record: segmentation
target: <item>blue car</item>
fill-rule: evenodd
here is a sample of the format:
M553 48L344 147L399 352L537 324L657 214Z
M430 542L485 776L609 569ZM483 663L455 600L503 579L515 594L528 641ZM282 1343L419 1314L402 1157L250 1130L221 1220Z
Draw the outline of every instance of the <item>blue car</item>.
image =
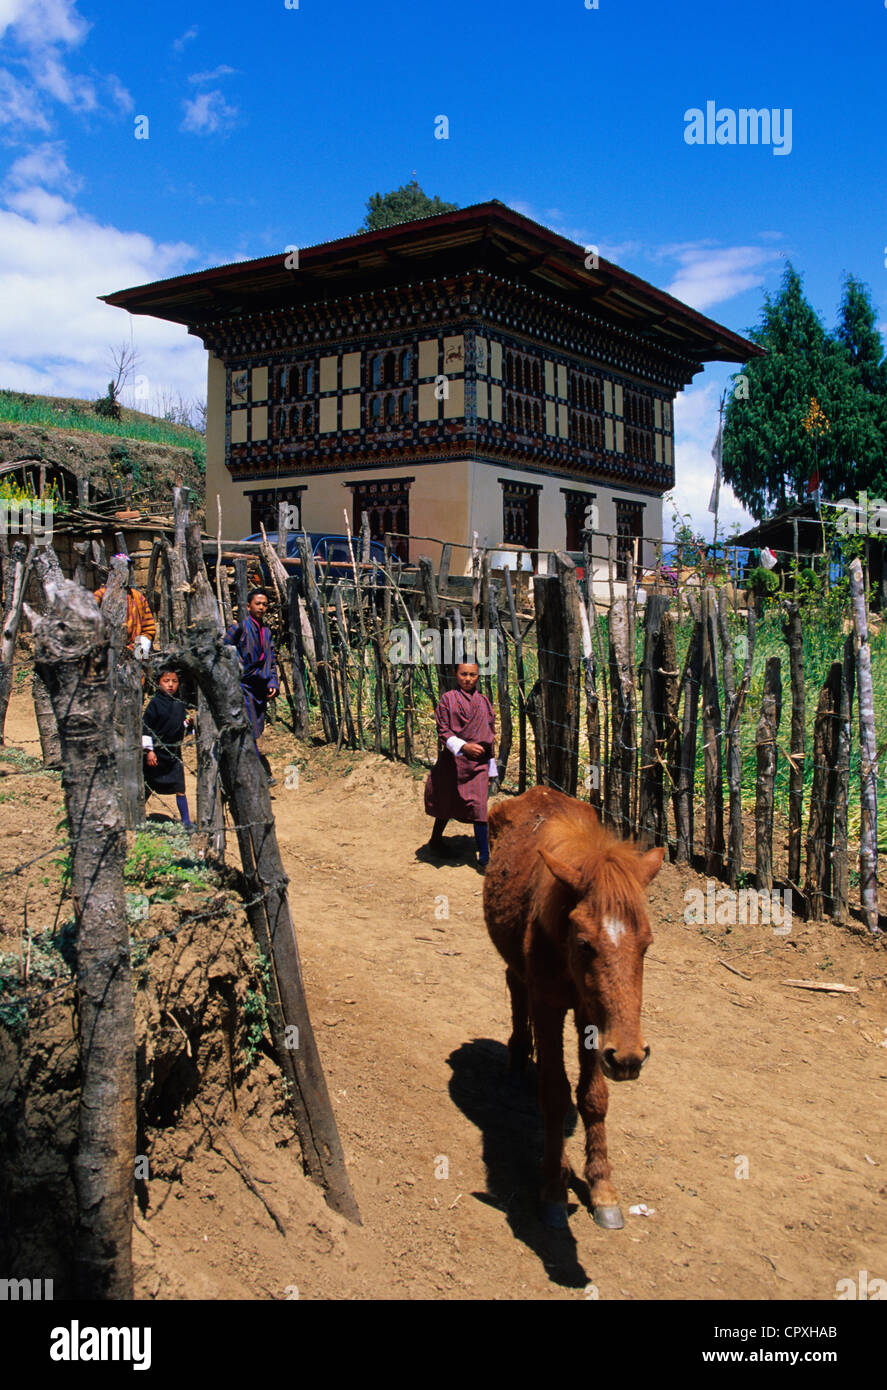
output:
M297 542L305 533L312 549L318 581L353 580L353 569L347 536L328 533L313 533L291 532L287 535L286 556L282 560L285 570L299 580L299 591L302 592L301 575L302 566ZM370 561L367 565L360 561L360 538L355 536L351 543L362 583L373 584L381 578L380 567L384 568L385 558L384 544L376 540L370 541ZM266 563L260 556L258 561L265 585L271 582ZM243 538L243 543L257 543L262 541L262 533L255 533ZM277 531L266 531L268 542L276 548ZM395 572L400 563L397 556L392 556L391 562Z

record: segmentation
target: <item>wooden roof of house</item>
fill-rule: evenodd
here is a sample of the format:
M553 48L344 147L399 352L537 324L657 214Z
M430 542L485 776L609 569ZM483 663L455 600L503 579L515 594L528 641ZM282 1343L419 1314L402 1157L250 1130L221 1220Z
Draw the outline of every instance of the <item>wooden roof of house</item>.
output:
M286 252L167 279L101 296L103 301L130 311L188 325L189 329L235 315L323 300L394 285L409 285L461 271L486 270L512 279L696 361L744 362L764 354L761 348L643 280L600 257L595 269L585 269L587 249L494 200L375 231L356 234L298 250L298 270L286 269Z

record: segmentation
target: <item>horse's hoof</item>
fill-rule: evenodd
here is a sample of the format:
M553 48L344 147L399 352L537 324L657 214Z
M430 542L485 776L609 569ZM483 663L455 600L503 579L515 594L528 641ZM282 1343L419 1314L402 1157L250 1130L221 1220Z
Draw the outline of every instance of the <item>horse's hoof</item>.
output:
M605 1229L623 1229L625 1224L621 1208L617 1205L598 1206L593 1209L594 1220L597 1225Z
M551 1229L566 1229L568 1225L566 1202L542 1202L541 1219L544 1225Z

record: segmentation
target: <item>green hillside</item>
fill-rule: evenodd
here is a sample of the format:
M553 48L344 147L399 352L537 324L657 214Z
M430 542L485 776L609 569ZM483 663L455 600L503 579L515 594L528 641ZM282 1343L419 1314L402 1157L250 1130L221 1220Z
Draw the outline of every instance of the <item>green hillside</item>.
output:
M167 503L177 477L192 490L196 504L203 504L206 461L205 436L196 429L175 424L141 412L121 407L119 421L97 414L91 401L0 390L0 465L28 459L63 465L80 477L86 477L97 492L114 492L131 477L134 501Z

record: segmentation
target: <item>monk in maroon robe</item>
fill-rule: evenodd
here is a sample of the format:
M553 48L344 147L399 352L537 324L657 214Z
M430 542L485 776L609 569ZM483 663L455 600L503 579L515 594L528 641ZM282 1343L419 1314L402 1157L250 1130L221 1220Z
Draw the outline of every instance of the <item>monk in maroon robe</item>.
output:
M456 671L458 688L443 695L434 713L440 739L438 758L425 783L425 811L436 820L428 847L435 853L447 855L443 845L443 831L450 819L473 824L480 867L485 866L489 858L487 811L489 778L497 775L493 752L495 736L495 717L491 701L478 690L479 669L476 663L460 663Z

